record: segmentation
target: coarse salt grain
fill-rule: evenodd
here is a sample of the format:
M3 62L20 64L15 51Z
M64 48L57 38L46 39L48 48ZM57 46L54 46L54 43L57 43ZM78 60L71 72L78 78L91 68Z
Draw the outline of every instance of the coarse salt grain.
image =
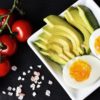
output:
M26 72L23 72L22 75L25 76L26 76Z
M40 72L34 71L33 75L34 74L36 76L40 76Z
M46 96L50 96L51 93L50 90L46 90L45 94Z
M39 79L39 76L32 76L31 79L32 82L37 83Z
M23 81L25 81L25 78L20 79Z
M42 74L41 79L44 80L44 75L43 76Z
M33 67L32 66L29 67L32 71Z
M41 65L37 65L38 68L41 68L43 66Z
M38 88L40 88L42 86L38 84L37 87Z
M18 97L19 100L23 100L23 99L25 95L24 93L20 93Z
M18 82L19 81L22 79L20 75L18 78Z
M53 83L50 79L48 82L49 85L52 85Z
M33 82L30 86L31 89L32 87L32 90L35 90L35 84Z
M21 87L18 86L16 90L16 96L20 96L19 95L22 91Z
M13 91L17 90L15 89L17 88L12 88Z
M29 69L27 72L28 74L32 72L30 71Z
M36 84L39 82L36 80L33 82Z
M2 91L2 94L6 94L6 92L4 91Z
M35 80L39 81L37 80L39 80L39 76L35 76Z
M35 77L31 76L31 81L34 82L35 81Z
M21 88L24 86L21 84L18 86Z
M37 83L40 84L38 85L42 84L42 81L41 81Z
M33 92L32 95L34 97L37 95L36 92Z
M6 89L9 91L13 90L12 89L12 87L10 86Z
M11 67L12 71L16 71L17 70L17 66L14 65Z
M9 97L10 96L13 96L13 92L8 92Z

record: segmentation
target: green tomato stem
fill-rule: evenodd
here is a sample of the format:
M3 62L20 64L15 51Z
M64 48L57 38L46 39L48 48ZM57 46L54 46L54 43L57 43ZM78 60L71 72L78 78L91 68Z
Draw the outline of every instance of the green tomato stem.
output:
M24 15L24 12L21 10L16 6L17 7L15 7L18 12L22 15Z
M0 29L0 33L2 33L2 32L6 26L7 26L10 32L11 33L12 33L11 29L8 23L9 20L11 15L13 12L15 8L21 13L23 12L19 9L18 8L16 5L17 2L18 4L18 0L14 0L14 2L11 9L9 14L8 15L4 24L3 25Z
M13 33L8 23L7 24L8 29L11 34Z

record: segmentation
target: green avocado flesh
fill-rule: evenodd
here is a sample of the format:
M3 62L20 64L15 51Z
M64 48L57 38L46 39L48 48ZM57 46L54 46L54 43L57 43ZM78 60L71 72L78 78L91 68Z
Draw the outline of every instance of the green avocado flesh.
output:
M79 30L80 30L82 35L83 35L84 39L84 41L82 45L83 48L85 48L86 53L89 53L90 49L89 46L89 42L90 34L88 30L84 27L85 23L83 22L81 17L80 17L78 9L74 7L70 7L65 13L64 16L65 18L68 22Z
M57 28L65 32L65 34L69 34L71 37L71 39L72 37L75 42L78 50L76 50L80 53L78 54L83 54L84 52L82 48L81 49L81 44L83 41L83 40L79 32L76 30L70 25L62 18L58 16L54 15L51 15L47 17L43 20L47 23L48 26ZM48 28L47 26L46 28ZM53 20L52 21L52 19L53 19ZM44 29L44 28L43 27L43 29Z
M39 49L40 53L45 56L52 60L52 61L58 63L56 64L64 65L70 60L77 56L80 56L85 54L89 54L90 50L89 45L89 39L91 35L92 32L99 27L99 25L95 17L91 11L90 9L85 6L81 5L76 6L78 7L71 7L66 10L63 17L58 16L54 15L50 15L45 18L44 19L45 23L46 21L46 25L42 27L42 32L38 37L36 41L34 43Z
M92 12L89 8L83 5L78 5L77 7L79 11L79 15L81 16L82 20L85 24L84 25L87 30L92 34L94 31L96 29L100 27L98 22L96 18Z

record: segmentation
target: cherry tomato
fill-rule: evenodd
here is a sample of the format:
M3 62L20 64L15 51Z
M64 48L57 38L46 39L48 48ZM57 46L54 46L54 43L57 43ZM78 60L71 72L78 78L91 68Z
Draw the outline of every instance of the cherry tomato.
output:
M27 40L30 36L32 32L32 27L28 21L24 20L17 20L12 26L12 32L17 33L16 36L16 37L18 40L18 41L22 42L26 42Z
M17 47L17 43L15 39L11 38L9 35L3 34L5 35L0 36L0 54L3 54L9 56L13 55L16 51Z
M0 8L0 18L1 16L0 21L0 27L5 23L7 16L5 15L9 14L9 10L8 9ZM13 20L13 16L11 16L8 22L9 26L12 26Z
M11 67L10 63L8 59L3 59L2 61L1 59L0 66L0 77L2 77L6 76L9 72L11 68Z

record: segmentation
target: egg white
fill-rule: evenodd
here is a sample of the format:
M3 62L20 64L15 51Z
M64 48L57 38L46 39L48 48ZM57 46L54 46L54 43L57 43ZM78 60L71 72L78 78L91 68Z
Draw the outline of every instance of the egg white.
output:
M96 82L100 77L100 60L99 60L95 57L90 55L86 55L84 56L80 56L73 59L68 62L66 66L65 64L65 67L63 69L63 77L65 84L71 87L76 89L80 89L88 86ZM87 63L91 66L91 70L89 78L87 80L80 82L77 81L70 76L69 71L71 65L77 60L79 59L87 62L89 62Z
M96 29L98 30L94 31L90 38L89 43L90 48L93 55L100 59L100 54L97 54L95 50L95 46L94 46L96 38L100 36L100 29Z

